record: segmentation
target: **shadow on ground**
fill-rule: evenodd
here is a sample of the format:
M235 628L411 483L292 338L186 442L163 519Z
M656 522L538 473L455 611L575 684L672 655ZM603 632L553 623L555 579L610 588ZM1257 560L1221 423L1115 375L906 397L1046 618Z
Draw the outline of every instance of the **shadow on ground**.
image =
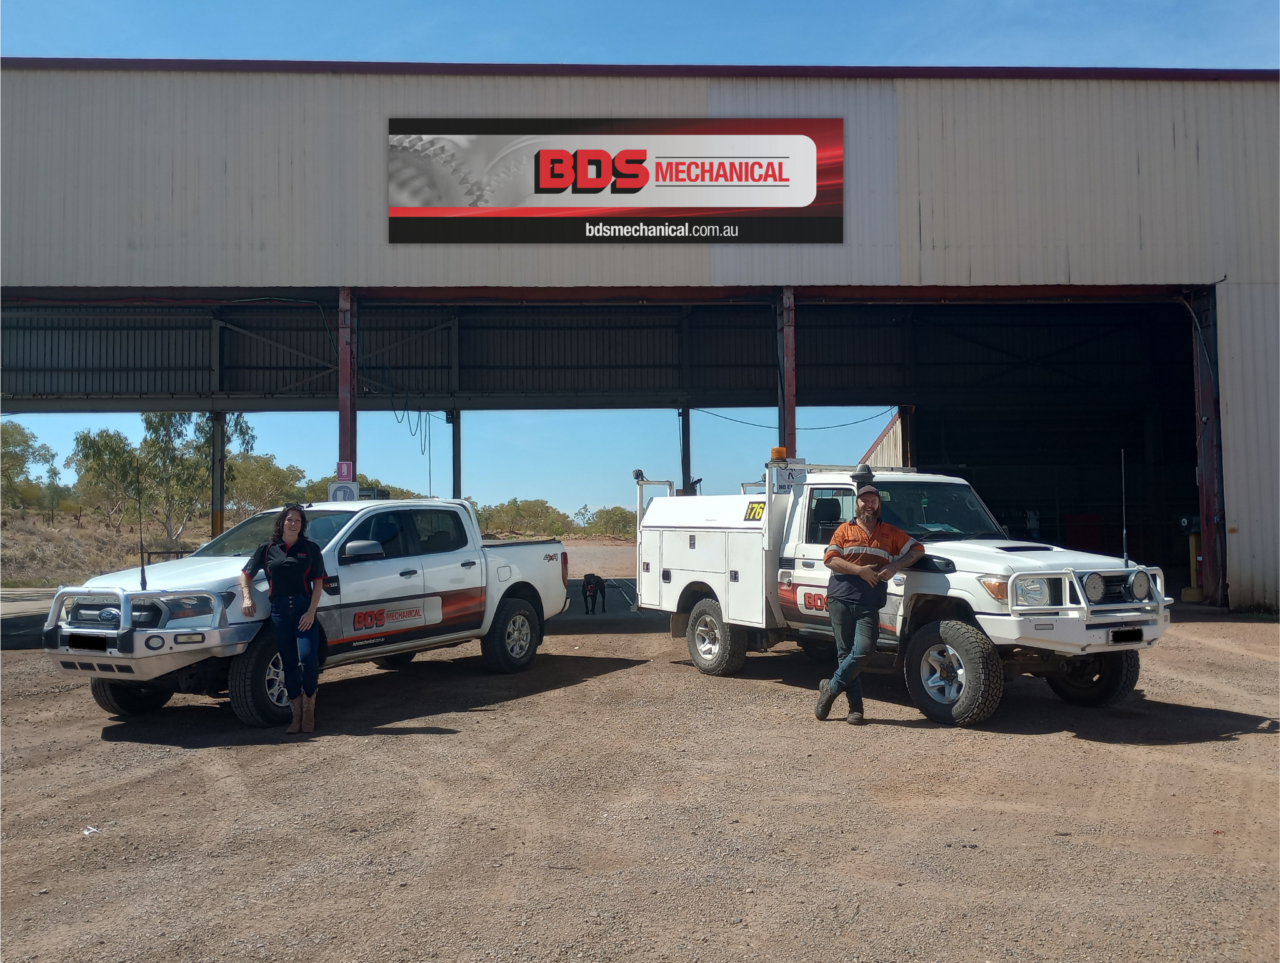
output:
M979 726L979 730L1015 735L1038 735L1070 731L1076 738L1100 743L1142 745L1172 745L1232 741L1249 734L1275 734L1280 732L1280 722L1275 718L1207 707L1189 706L1148 699L1141 687L1118 705L1104 708L1085 708L1062 702L1041 679L1021 675L1007 683L1001 703L994 716ZM724 681L773 682L809 691L816 702L818 683L835 668L818 664L796 650L749 656L741 672ZM928 728L936 725L922 716L917 720L876 720L874 702L914 708L900 674L864 674L863 680L864 697L872 703L868 709L871 724ZM844 704L839 701L830 719L843 718ZM891 665L889 658L881 654L877 659L882 668Z
M611 611L603 612L598 605L596 614L585 614L580 594L576 596L570 591L570 610L547 621L545 633L548 637L592 635L622 635L669 634L671 614L663 612L644 611L630 612L627 599L610 594L608 601Z
M283 736L283 726L260 730L242 725L225 701L169 706L153 714L115 721L102 729L103 741L163 745L192 749L234 745L268 744L301 738L319 739L337 735L454 735L457 729L425 725L403 726L399 723L450 713L487 711L492 706L549 691L571 687L591 679L644 664L643 660L540 654L527 672L513 675L496 675L486 670L480 657L415 661L405 668L340 679L321 678L317 707L318 730L312 737Z

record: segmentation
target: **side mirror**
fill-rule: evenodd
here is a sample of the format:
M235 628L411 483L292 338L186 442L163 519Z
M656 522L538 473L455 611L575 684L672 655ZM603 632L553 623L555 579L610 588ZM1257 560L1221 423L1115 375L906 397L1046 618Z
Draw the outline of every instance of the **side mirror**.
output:
M386 556L381 542L370 540L353 540L344 546L342 554L343 564L347 563L380 559Z

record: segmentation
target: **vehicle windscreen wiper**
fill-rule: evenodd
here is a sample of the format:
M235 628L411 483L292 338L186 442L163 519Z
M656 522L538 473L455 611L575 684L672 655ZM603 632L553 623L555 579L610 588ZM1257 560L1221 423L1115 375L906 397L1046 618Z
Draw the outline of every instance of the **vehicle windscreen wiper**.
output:
M986 532L974 533L957 536L956 540L993 539L1004 539L1009 538L1003 531L988 531Z

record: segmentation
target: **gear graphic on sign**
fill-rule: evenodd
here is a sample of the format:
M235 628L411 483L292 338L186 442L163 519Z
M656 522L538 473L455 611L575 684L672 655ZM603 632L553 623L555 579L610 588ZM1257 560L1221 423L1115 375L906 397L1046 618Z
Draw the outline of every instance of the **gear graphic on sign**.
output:
M388 145L388 200L391 207L520 207L535 195L534 182L535 152L540 140L526 137L505 144L484 168L483 152L478 154L470 138L415 134L411 135L390 135Z
M389 138L388 189L390 206L419 207L479 207L483 196L483 186L474 182L451 141L443 138L419 135L394 135Z
M506 161L486 178L483 196L482 206L503 207L513 207L520 206L524 200L534 194L534 165L532 156L520 155Z

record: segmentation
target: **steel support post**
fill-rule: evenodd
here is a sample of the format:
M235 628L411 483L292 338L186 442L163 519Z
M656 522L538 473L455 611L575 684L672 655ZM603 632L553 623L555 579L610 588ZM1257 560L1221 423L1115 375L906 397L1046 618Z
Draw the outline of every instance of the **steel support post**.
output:
M218 411L211 414L211 432L212 454L211 477L212 482L211 501L211 537L215 537L224 532L226 432L226 413Z
M786 448L788 458L797 458L795 418L796 396L795 343L795 315L794 294L792 286L784 286L782 290L778 320L779 400L779 445Z
M899 425L901 436L901 449L900 454L902 467L915 467L914 417L915 405L900 405L898 409Z
M352 328L353 299L352 290L348 287L340 287L338 295L338 362L339 384L338 390L339 442L338 461L352 463L352 478L356 472L357 428L356 393L356 341Z
M1229 605L1226 566L1226 543L1223 507L1223 474L1215 293L1211 290L1186 304L1194 320L1192 331L1197 422L1197 473L1201 521L1202 585L1206 603L1216 606Z
M448 411L448 419L452 426L452 497L456 499L462 499L462 439L461 410Z
M681 433L681 490L684 495L694 495L691 468L691 409L687 406L680 409L679 413Z

